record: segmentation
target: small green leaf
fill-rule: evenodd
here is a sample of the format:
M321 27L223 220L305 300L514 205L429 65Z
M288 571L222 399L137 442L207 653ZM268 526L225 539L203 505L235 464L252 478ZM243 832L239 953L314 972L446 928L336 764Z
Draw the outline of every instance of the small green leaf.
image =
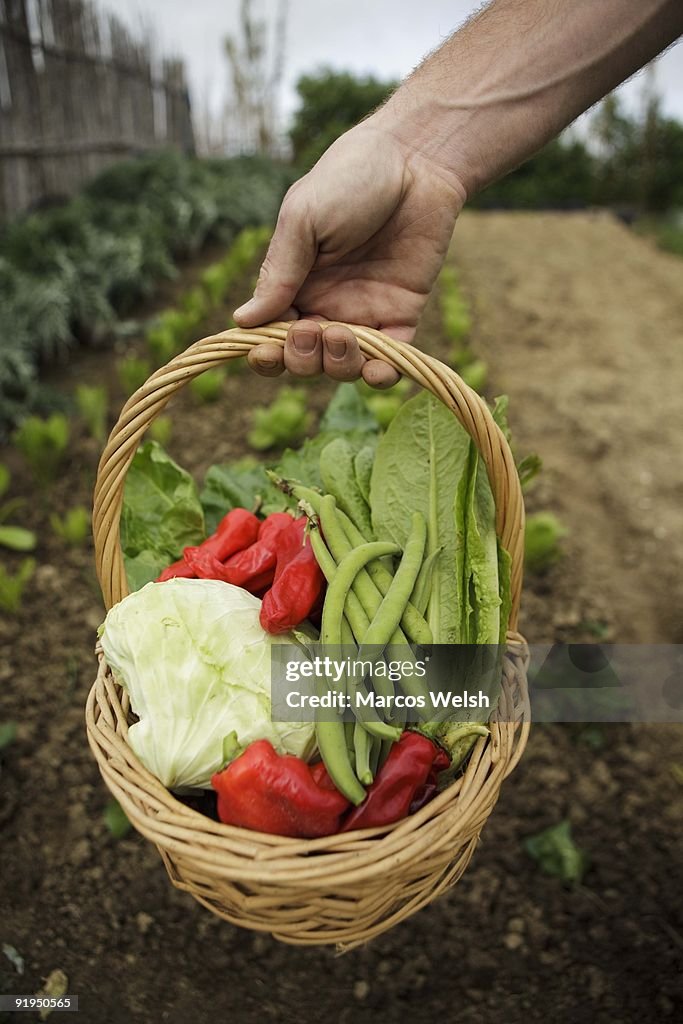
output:
M36 535L32 532L23 528L15 526L8 525L6 526L0 526L0 545L16 551L30 551L35 548L37 541Z
M588 865L588 858L572 839L570 821L564 821L524 840L524 848L534 858L545 873L559 877L565 884L579 884Z
M535 453L529 453L521 459L517 466L518 475L522 489L526 489L541 471L543 463L539 455Z
M3 943L2 948L2 952L14 967L16 971L19 975L23 975L25 963L23 958L12 944Z
M127 834L131 827L130 822L125 813L117 801L113 799L106 805L104 811L104 820L107 827L114 839L121 839Z
M10 721L8 722L0 723L0 750L4 749L15 741L17 730L16 722Z

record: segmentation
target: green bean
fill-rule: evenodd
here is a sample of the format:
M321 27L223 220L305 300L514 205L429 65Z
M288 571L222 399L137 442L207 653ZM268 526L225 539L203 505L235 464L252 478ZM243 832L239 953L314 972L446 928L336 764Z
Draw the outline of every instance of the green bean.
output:
M339 563L333 579L328 588L324 604L321 629L321 642L338 645L340 641L341 625L346 598L359 571L373 559L389 554L397 554L400 550L397 545L387 541L376 541L362 544L344 556Z
M401 624L406 635L412 642L424 646L430 646L433 642L432 631L424 618L410 601L406 606L402 617ZM392 574L378 561L367 566L367 572L371 579L382 596L386 596L393 579ZM343 513L339 513L341 524L349 542L353 546L363 543L364 539L350 519Z
M356 723L351 720L344 720L344 726L345 740L349 758L356 774L358 775L356 763L356 759L354 737L355 727Z
M420 569L411 597L410 602L418 611L421 615L425 616L429 600L432 580L435 564L443 549L440 546L430 553L424 560Z
M372 743L370 755L370 768L374 778L378 772L383 741L378 738L373 736L372 739Z
M346 597L359 570L370 560L386 554L396 553L398 547L388 542L372 542L359 547L343 558L328 588L323 610L320 639L322 643L336 646L340 645ZM365 798L365 792L353 770L346 745L346 739L343 721L338 717L334 722L316 722L316 736L320 754L335 785L351 802L357 805ZM317 688L322 689L324 685L321 677Z
M410 532L402 559L390 586L362 641L359 658L362 658L362 651L365 646L385 646L395 633L413 588L422 563L427 536L427 529L424 517L419 513L414 513Z
M354 644L353 636L362 636L368 629L370 622L355 594L350 590L346 599L342 629L345 621L351 632L342 634L343 644ZM326 577L328 584L332 582L337 570L336 564L325 544L315 523L309 533L313 551L320 567ZM377 718L363 720L368 732L382 739L397 740L401 731ZM367 691L362 681L354 682L356 692L367 696ZM352 706L355 715L359 709L355 700Z
M323 534L333 556L338 562L357 546L368 543L359 532L357 545L352 545L347 538L342 525L341 518L342 513L337 507L336 499L331 495L325 495L321 500L319 513ZM353 591L361 603L365 612L370 620L375 615L380 606L382 597L364 569L358 573L353 585Z
M382 740L378 762L378 766L377 771L379 772L393 746L393 742L389 740Z
M372 738L360 722L355 721L353 738L355 755L356 772L361 782L364 786L370 785L373 780L373 774L370 763L370 759L372 746Z
M341 522L342 513L337 507L335 498L331 495L325 495L320 504L320 517L322 528L333 555L340 560L353 549L344 532ZM382 601L382 596L366 572L362 570L357 576L353 585L353 591L362 605L369 624L380 608ZM390 699L394 697L394 686L387 676L378 676L374 685L375 691L386 700L388 708ZM368 627L366 626L357 638L360 643ZM402 637L396 636L396 642L401 642Z
M345 725L341 717L337 716L334 720L326 721L316 720L315 729L318 749L330 777L337 789L355 805L361 803L365 797L365 791L354 771L346 741ZM318 696L323 697L329 687L324 678L320 676L315 678ZM318 716L332 713L332 709L319 708Z

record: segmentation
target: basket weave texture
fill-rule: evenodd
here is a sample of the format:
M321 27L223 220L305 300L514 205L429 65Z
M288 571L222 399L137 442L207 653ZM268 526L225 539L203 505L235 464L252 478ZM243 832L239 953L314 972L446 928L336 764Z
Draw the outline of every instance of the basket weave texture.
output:
M298 840L249 831L218 823L181 803L138 761L127 741L130 709L126 692L116 685L100 650L98 672L86 705L87 737L104 779L136 829L157 846L173 885L191 893L200 903L233 924L270 933L282 941L298 944L334 944L345 950L369 940L425 906L460 878L472 857L480 832L497 800L502 783L520 759L527 741L530 721L526 675L529 651L516 629L522 583L524 514L518 476L510 448L484 401L439 360L367 327L351 326L365 356L384 360L444 401L472 437L485 462L495 500L497 533L512 559L512 606L501 698L490 720L490 736L478 739L463 775L417 813L391 826L312 840ZM125 405L102 454L96 482L93 521L97 570L107 609L129 594L118 532L126 474L144 432L176 392L195 376L230 359L244 357L253 346L268 341L283 345L289 324L276 323L253 330L234 329L199 341L155 372Z

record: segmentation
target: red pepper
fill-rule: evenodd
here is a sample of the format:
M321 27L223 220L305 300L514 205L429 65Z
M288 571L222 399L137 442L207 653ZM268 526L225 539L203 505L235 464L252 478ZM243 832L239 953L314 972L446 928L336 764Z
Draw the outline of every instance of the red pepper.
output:
M262 523L252 512L242 508L234 508L223 517L214 533L205 540L198 548L203 554L208 552L220 561L224 561L233 554L244 549L256 541ZM188 550L195 552L197 548L186 548L183 555L187 557Z
M224 578L235 585L243 587L253 593L257 589L261 589L273 582L277 559L277 551L279 540L283 532L289 528L293 522L292 517L284 513L273 513L261 523L257 541L241 551L231 556L225 563L226 574ZM255 581L260 581L256 587Z
M280 535L277 556L277 561L273 585L263 599L260 616L262 628L272 634L283 633L298 625L308 617L322 593L324 585L324 578L313 553L309 538L304 535L307 520L305 516L292 521L291 525Z
M277 835L304 838L312 838L334 834L339 828L340 817L349 805L349 801L335 789L325 772L293 755L278 755L269 741L260 739L250 744L248 748L222 771L213 775L211 782L218 795L217 807L219 819L224 823Z
M155 581L162 582L174 578L212 578L221 579L224 577L211 575L209 556L215 558L219 563L250 545L256 540L262 524L254 514L243 508L235 508L224 516L214 533L198 546L184 548L183 557L164 570ZM204 566L201 573L195 568L195 564Z
M188 565L184 557L165 568L157 578L156 582L163 582L175 578L196 578L195 571Z
M385 761L372 784L368 788L365 800L348 814L341 827L341 832L387 825L399 820L407 815L416 796L428 781L432 768L436 773L449 765L451 759L431 740L418 732L406 731L392 747Z

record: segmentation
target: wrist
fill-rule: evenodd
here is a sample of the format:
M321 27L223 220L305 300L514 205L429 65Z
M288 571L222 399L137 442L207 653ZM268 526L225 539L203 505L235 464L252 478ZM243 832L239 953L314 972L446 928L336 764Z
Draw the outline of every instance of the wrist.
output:
M407 86L402 86L373 116L377 126L399 143L408 162L425 162L437 173L448 181L460 198L460 207L487 183L485 170L477 146L475 119L468 109L453 109L447 100L416 92Z
M467 162L454 159L458 144L457 140L459 133L450 118L447 124L443 111L427 97L418 98L400 94L401 89L371 116L374 126L399 146L406 164L418 175L425 169L443 181L452 193L456 216L472 193L473 182L470 176L466 174Z

